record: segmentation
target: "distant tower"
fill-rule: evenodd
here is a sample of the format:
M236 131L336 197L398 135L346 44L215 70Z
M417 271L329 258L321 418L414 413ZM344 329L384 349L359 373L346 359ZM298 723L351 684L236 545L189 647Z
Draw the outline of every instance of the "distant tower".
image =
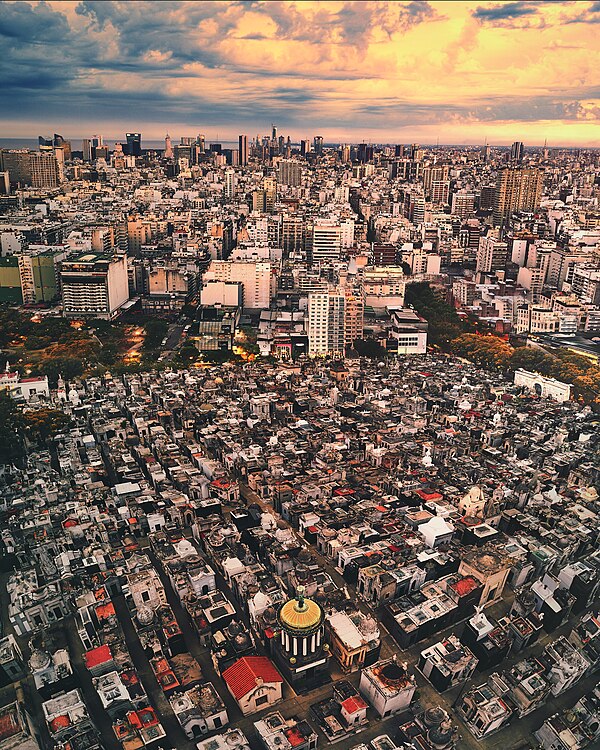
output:
M247 166L248 162L248 139L247 135L239 135L238 139L239 149L239 166Z
M521 163L523 159L524 151L524 146L523 142L514 142L511 147L510 157L510 161L517 164Z
M135 156L141 156L142 152L141 143L141 133L126 133L127 149L128 155Z
M167 158L173 158L173 152L171 140L170 135L167 133L165 138L165 142L164 157Z
M483 159L484 164L488 164L490 160L491 150L490 146L487 142L487 138L486 141L482 151Z

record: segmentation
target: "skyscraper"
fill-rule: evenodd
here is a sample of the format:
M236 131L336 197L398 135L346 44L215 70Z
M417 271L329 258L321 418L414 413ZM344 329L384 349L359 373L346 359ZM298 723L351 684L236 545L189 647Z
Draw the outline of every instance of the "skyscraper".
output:
M82 144L83 160L89 163L92 159L92 147L90 139L82 139Z
M494 224L498 226L506 224L511 214L516 211L533 211L539 207L542 193L543 181L543 174L538 168L505 167L498 174L494 196Z
M522 162L524 153L524 146L523 142L514 142L511 147L510 157L510 161L514 164L519 164Z
M322 155L323 151L323 137L319 135L318 135L314 137L314 150L317 155Z
M300 143L300 152L302 156L306 156L306 154L310 152L310 141L307 139L303 139Z
M197 138L196 139L196 143L199 147L200 153L204 153L205 151L205 135L203 134L198 134Z
M127 147L127 151L128 155L137 156L141 156L141 133L126 133Z
M248 139L247 135L239 135L238 139L239 147L239 166L247 166L248 162Z

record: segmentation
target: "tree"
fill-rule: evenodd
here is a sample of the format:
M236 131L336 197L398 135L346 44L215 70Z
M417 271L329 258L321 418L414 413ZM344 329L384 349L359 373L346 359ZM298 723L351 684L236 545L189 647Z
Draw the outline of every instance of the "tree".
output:
M386 349L379 344L375 339L358 339L353 342L353 349L360 355L372 359L382 359L386 357L387 353Z
M190 342L185 342L181 347L178 353L180 358L183 362L188 364L196 361L199 355L198 349Z
M33 368L34 373L48 376L51 388L57 388L58 377L62 375L64 379L69 380L81 376L84 370L82 362L77 359L65 357L58 357L60 358L44 359Z
M28 411L23 414L23 424L26 435L33 442L39 445L45 445L49 439L64 431L71 423L69 416L58 410L50 408L43 408L32 411Z
M493 336L483 336L475 334L463 334L452 341L451 346L452 352L457 355L468 359L476 364L492 369L504 370L508 368L511 360L512 348L503 340Z
M427 320L429 325L428 338L430 344L438 347L444 351L450 351L452 341L462 334L473 330L473 324L467 319L461 318L453 307L435 295L430 285L424 282L406 284L405 303L412 306L421 316Z
M4 464L19 463L24 455L24 450L22 434L23 424L22 419L22 415L17 405L7 392L0 392L0 464Z

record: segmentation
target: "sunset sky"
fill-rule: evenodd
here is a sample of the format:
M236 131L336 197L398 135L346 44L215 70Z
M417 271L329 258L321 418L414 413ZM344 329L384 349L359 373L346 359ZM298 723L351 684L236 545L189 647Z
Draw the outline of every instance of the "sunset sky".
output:
M268 133L272 122L293 140L322 134L327 142L370 140L374 142L479 143L506 144L519 139L530 145L600 145L600 2L156 2L63 1L1 3L0 8L0 137L25 137L56 132L74 138L101 132L108 138L122 137L125 130L141 130L145 139L205 133L208 139L229 140L242 131L251 135Z

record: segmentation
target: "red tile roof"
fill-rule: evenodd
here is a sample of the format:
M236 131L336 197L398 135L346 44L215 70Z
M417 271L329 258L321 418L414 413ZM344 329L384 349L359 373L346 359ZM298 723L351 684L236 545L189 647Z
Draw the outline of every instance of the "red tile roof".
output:
M88 651L84 654L85 666L89 669L112 660L112 656L110 648L108 645L103 645Z
M366 703L360 696L351 696L343 701L341 705L349 715L364 709L368 707Z
M240 659L223 672L222 677L233 695L238 700L242 698L257 686L257 678L262 680L265 683L282 683L283 679L271 661L267 657L261 656L248 656Z

